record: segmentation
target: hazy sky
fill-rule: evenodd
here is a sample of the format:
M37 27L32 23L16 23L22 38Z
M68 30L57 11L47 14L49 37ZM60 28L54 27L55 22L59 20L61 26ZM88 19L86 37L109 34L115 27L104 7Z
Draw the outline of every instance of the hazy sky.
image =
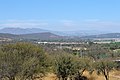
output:
M70 30L102 30L107 31L120 32L120 0L0 0L0 28L9 27L13 27L32 28L39 28L43 29L56 30L60 31L62 30L66 31Z

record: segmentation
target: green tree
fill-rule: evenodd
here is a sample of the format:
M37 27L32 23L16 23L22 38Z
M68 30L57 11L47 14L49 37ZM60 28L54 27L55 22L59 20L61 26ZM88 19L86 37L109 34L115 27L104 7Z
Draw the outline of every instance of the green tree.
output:
M87 56L91 58L95 61L99 59L103 59L108 57L110 54L110 53L109 49L104 49L101 45L95 44L93 45L92 45L88 47Z
M102 61L98 61L94 63L94 67L97 72L98 76L99 74L103 74L106 80L109 80L109 72L115 68L116 66L116 65L113 61L105 60L100 60Z
M88 65L87 66L88 61L87 63L82 62L85 61L81 59L77 56L65 53L60 53L62 54L58 54L55 59L55 71L59 79L60 80L67 80L68 77L72 79L73 78L77 75L79 75L81 77L83 72L86 70Z
M17 43L13 44L7 44L2 46L1 48L1 52L0 54L3 56L0 56L1 57L0 60L1 64L0 62L0 73L2 73L2 75L0 76L9 78L9 80L15 80L17 76L18 77L22 79L20 80L24 80L29 78L32 79L33 79L34 74L40 73L44 73L49 65L47 63L47 56L43 50L43 49L39 47L36 45L34 45L30 43Z

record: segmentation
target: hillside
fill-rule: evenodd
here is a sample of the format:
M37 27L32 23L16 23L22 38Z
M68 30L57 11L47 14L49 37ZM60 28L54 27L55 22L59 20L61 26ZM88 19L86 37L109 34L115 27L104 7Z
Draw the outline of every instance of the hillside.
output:
M120 38L120 33L111 33L105 34L95 35L87 36L79 37L71 36L73 37L67 36L62 36L54 34L50 32L41 32L43 33L38 33L24 34L18 34L20 35L16 34L2 33L0 33L0 38L4 38L17 39L28 39L26 40L30 39L43 40L62 40L60 39L67 40L65 39L69 40L68 39L76 40L80 40L80 38L86 39L99 38Z
M25 34L18 35L5 33L0 33L0 38L4 38L17 39L35 39L38 40L36 39L43 40L55 40L59 39L57 40L62 39L65 37L57 35L56 35L52 33L48 32L43 32L45 33L39 33Z
M78 37L92 35L97 35L102 33L106 33L107 32L93 30L84 30L70 31L63 31L65 30L61 31L56 31L48 30L37 28L2 28L4 29L0 29L0 33L6 33L18 35L25 34L41 33L48 32L62 36L78 36Z
M10 34L6 33L0 33L0 38L11 38L12 39L19 38L19 35Z
M43 33L39 33L27 34L19 35L21 38L26 39L35 39L46 40L50 40L53 39L51 40L58 39L62 39L63 37L49 32L45 32Z
M0 29L0 33L6 33L19 35L20 34L25 34L38 33L47 32L49 31L37 28L24 28L26 29L20 28L2 28L4 29Z
M120 38L120 33L109 33L105 34L95 35L88 36L84 36L80 38Z

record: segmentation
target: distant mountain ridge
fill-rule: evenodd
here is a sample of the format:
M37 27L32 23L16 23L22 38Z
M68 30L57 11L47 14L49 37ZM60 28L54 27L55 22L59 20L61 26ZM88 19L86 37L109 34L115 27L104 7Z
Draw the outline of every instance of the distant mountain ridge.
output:
M41 33L37 33L25 34L20 35L19 34L20 38L27 39L36 39L45 40L49 40L54 39L52 40L57 39L62 39L63 37L49 32L45 32Z
M7 38L21 40L19 39L24 40L31 40L29 39L38 40L65 40L68 39L66 40L71 39L73 40L78 39L76 40L85 39L100 38L120 38L120 33L111 33L96 35L86 36L78 37L72 36L74 37L66 36L62 36L58 35L48 32L41 32L43 33L38 33L24 34L19 34L21 35L16 34L2 33L0 33L0 38L2 39L3 38Z
M0 29L0 33L4 33L15 34L24 34L37 33L47 32L49 31L37 28L24 28L26 29L20 28L2 28L4 29Z
M9 38L13 39L14 38L19 36L17 35L7 33L0 33L0 38Z
M26 34L22 34L18 35L5 33L0 33L0 38L7 38L20 40L21 39L27 40L26 39L28 40L30 39L41 40L52 40L63 39L63 36L61 36L48 32L44 32L42 33L38 33Z
M80 37L83 38L120 38L120 33L108 33L106 34L94 35L86 36Z
M95 35L103 33L106 33L104 32L99 31L91 30L93 31L88 30L84 30L70 31L56 31L46 30L38 28L2 28L4 29L0 29L0 33L6 33L18 35L23 34L27 34L38 33L49 32L57 35L64 36L78 36L78 37L91 35Z

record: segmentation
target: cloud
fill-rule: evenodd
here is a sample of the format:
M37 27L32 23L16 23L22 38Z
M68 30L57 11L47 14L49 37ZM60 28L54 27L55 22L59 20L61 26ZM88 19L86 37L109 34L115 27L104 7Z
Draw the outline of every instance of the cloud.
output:
M108 31L115 31L113 32L117 31L117 33L120 29L120 22L106 21L102 21L98 19L88 19L81 21L66 20L68 19L64 20L57 20L53 21L41 20L1 20L0 23L0 28L10 27L29 28L38 28L52 30L63 31L67 31L82 30L93 30Z
M120 31L120 22L110 21L102 21L99 19L85 19L87 20L79 21L65 20L64 19L61 23L65 30L66 27L68 30L92 30L105 31L120 32L119 29Z
M69 20L61 20L61 23L60 24L65 27L72 27L75 26L73 27L77 26L77 23L75 21Z
M0 27L4 27L2 28L7 27L13 27L26 28L34 28L35 26L35 28L48 26L48 23L46 22L35 20L7 20L5 21L0 21Z
M86 19L83 21L88 22L96 22L101 20L98 19Z
M84 22L80 24L81 27L82 25L84 29L93 30L107 31L118 32L120 32L119 30L120 28L120 23L119 22L107 21L91 21L93 22L89 21L88 22Z

